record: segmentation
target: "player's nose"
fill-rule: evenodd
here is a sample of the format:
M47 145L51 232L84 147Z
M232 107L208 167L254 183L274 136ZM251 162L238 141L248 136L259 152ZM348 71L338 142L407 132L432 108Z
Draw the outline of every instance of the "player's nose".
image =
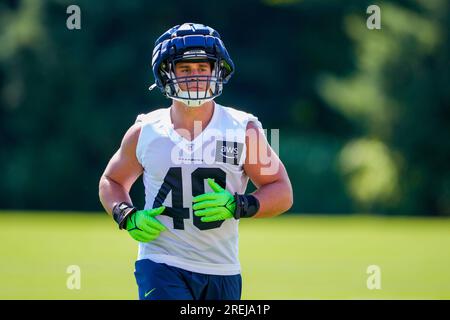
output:
M200 75L200 71L197 69L191 69L190 75L192 76L199 75Z

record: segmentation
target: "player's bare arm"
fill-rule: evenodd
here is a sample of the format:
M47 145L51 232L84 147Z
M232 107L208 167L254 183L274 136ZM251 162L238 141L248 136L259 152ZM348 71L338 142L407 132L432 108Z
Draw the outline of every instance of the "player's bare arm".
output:
M143 169L136 157L136 147L140 132L140 125L135 124L128 129L124 136L119 149L113 156L109 162L100 180L99 187L99 194L100 200L103 206L110 215L115 204L123 202L132 203L129 192L133 184L142 173Z
M201 218L201 222L210 222L235 218L235 219L255 217L262 218L276 216L290 209L293 203L293 193L291 184L285 168L278 156L270 146L264 134L253 122L248 122L246 130L246 159L243 167L246 174L252 181L258 189L254 194L236 194L232 195L228 190L224 189L212 179L208 179L208 183L214 192L200 195L193 198L193 203L194 214Z
M290 209L293 203L293 193L292 186L285 168L278 156L270 146L263 132L256 126L254 122L249 122L247 126L246 143L247 148L244 170L257 189L253 194L259 201L259 209L254 218L263 218L276 216ZM277 169L271 172L268 167Z
M148 242L154 240L159 236L160 232L165 231L166 227L154 218L165 210L164 206L148 210L138 210L132 204L129 192L133 184L142 173L143 169L136 157L136 147L140 132L140 125L134 124L125 134L119 149L110 160L100 180L99 187L99 194L100 200L106 211L113 216L114 220L118 223L120 229L126 229L132 238L140 242Z

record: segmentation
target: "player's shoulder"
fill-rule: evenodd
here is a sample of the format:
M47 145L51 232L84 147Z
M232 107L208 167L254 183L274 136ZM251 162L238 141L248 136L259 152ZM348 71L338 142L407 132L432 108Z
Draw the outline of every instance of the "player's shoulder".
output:
M249 113L246 112L235 107L225 106L221 105L222 109L226 115L237 120L244 119L247 117L248 117Z
M149 136L152 136L161 131L164 118L165 112L167 112L167 108L161 108L154 110L147 113L139 114L136 119L133 125L129 128L124 137L124 143L132 145L138 145L140 140L142 140L143 137L148 140Z
M161 108L154 110L147 113L139 114L136 119L136 124L152 124L160 122L163 120L165 115L167 111L167 108Z
M253 114L252 113L241 110L234 107L226 106L221 106L226 116L230 119L238 123L243 127L246 128L248 123L251 122L259 122L258 118Z
M170 108L159 108L144 114L139 114L134 125L140 128L139 136L137 141L136 152L137 157L141 164L144 163L145 151L152 143L160 138L168 135L168 131L167 128L170 122Z
M248 122L248 120L255 117L253 114L242 110L235 107L225 106L221 106L224 113L226 117L244 124Z

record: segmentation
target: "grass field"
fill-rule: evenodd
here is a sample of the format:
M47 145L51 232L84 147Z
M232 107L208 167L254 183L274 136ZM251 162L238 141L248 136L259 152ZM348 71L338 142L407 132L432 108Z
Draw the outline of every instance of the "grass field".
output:
M243 299L450 299L450 219L396 218L365 216L283 216L271 219L256 219L242 220L240 228L240 255L243 272ZM0 299L137 299L137 292L133 272L137 249L136 243L124 232L119 232L110 218L104 214L37 214L10 212L3 212L0 216L0 260ZM66 281L69 276L66 272L68 265L78 265L81 269L81 290L67 290ZM381 270L381 290L369 290L365 284L369 276L366 272L369 265L378 265Z

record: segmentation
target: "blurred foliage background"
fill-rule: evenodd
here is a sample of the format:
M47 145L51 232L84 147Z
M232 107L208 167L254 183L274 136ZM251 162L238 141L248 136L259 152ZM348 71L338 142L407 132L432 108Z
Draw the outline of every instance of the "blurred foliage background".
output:
M217 102L256 114L267 129L280 128L280 155L286 166L294 188L295 202L291 212L326 213L374 212L395 215L450 215L450 55L449 50L450 4L445 0L404 0L375 2L381 9L381 30L369 30L366 26L368 1L306 0L220 1L150 1L0 0L0 166L2 174L0 186L0 209L77 210L102 210L98 197L98 181L109 159L119 146L122 136L138 115L171 104L158 92L148 92L147 88L153 81L150 65L154 40L173 25L189 22L205 23L219 31L236 65L236 72ZM66 8L73 3L81 7L81 30L68 30ZM136 204L143 205L143 185L138 182L131 192Z

